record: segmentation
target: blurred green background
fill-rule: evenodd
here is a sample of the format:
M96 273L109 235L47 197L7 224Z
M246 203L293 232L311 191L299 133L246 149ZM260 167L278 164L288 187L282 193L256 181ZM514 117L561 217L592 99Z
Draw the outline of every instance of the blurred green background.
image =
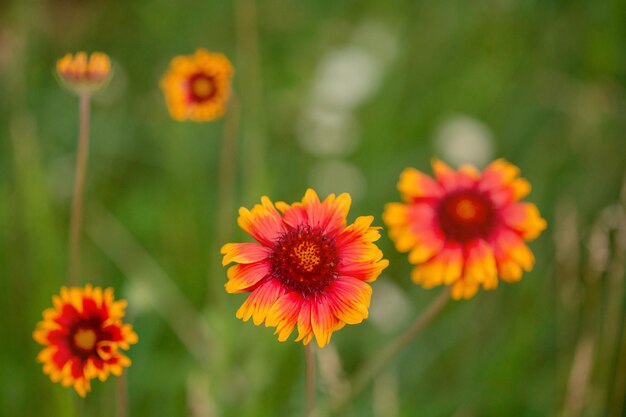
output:
M226 277L217 252L222 243L247 239L236 227L236 207L253 205L264 193L275 200L296 201L310 185L322 193L350 191L355 199L349 218L373 213L379 226L384 203L400 199L394 185L406 165L430 172L429 161L434 154L453 164L469 161L482 166L494 157L507 157L534 186L529 200L537 204L550 226L532 246L537 266L520 281L451 305L342 414L361 417L440 416L626 416L626 331L624 318L626 243L626 2L620 0L567 2L498 0L476 1L294 1L282 0L218 2L148 0L124 1L18 1L0 2L0 271L0 416L114 416L115 378L95 383L85 402L43 375L31 331L66 279L67 234L77 128L77 99L56 84L54 62L67 52L103 50L113 58L116 72L108 88L94 97L83 258L83 280L116 288L117 295L130 301L128 320L134 324L141 341L129 351L133 364L128 373L130 416L303 416L304 366L302 345L277 342L269 329L238 321L234 313L245 297L225 294L222 287ZM375 284L371 317L365 324L343 328L319 355L320 416L326 415L359 365L412 320L438 294L410 284L410 266L385 235L379 242L391 264ZM208 124L178 123L169 118L158 83L172 56L191 53L198 47L224 52L236 67L235 90L241 108L235 187L219 195L218 163L224 120Z

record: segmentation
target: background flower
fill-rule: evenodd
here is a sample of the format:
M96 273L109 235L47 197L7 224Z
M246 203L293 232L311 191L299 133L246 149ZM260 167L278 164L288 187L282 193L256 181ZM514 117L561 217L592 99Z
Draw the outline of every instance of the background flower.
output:
M473 297L480 285L487 290L497 287L498 276L507 281L521 280L522 270L530 271L534 263L534 256L523 241L535 239L547 227L534 204L518 202L530 192L530 183L518 177L519 169L503 160L494 161L481 173L472 165L464 165L456 172L440 160L433 160L435 180L415 169L407 168L403 172L397 185L405 203L387 203L383 218L389 229L389 234L400 252L409 252L409 262L416 265L411 276L414 282L429 288L443 284L452 286L452 297L456 299Z
M43 363L43 370L53 382L59 382L64 386L72 386L80 396L84 397L91 389L90 381L95 378L105 381L110 374L118 376L122 374L123 367L129 367L132 361L120 351L129 349L131 344L137 343L138 339L131 325L122 322L125 313L126 301L114 301L112 288L103 289L87 285L83 288L74 287L61 289L60 295L53 298L54 307L44 311L43 320L38 323L33 338L45 348L37 356L38 361Z
M170 63L170 68L161 81L161 87L164 93L169 111L172 117L178 120L209 121L222 116L225 112L231 89L231 79L233 75L233 69L231 63L223 54L209 52L201 47L193 55L179 56L174 57Z
M78 94L85 93L90 93L101 89L109 80L111 73L111 67L110 58L105 54L101 52L94 52L89 56L84 52L79 52L74 55L69 53L57 61L56 67L57 73L64 86Z

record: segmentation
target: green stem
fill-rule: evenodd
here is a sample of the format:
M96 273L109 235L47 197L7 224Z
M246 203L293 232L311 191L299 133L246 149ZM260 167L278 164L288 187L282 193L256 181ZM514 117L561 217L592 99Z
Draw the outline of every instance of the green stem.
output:
M315 365L314 348L311 342L305 346L306 376L306 387L307 405L306 416L310 417L314 415L316 404L315 370Z
M400 352L425 328L437 317L447 304L450 298L450 290L447 288L442 291L405 331L386 345L370 358L356 373L352 380L351 389L348 395L338 402L336 409L342 410L347 406L351 398L361 392L379 373L388 363L392 359Z
M127 380L127 376L125 372L117 379L116 384L116 417L128 417L128 399Z
M76 166L71 211L69 241L68 277L70 285L77 285L80 272L80 258L83 214L84 192L88 162L89 148L90 103L90 97L88 93L82 93L79 98L79 138L76 161Z

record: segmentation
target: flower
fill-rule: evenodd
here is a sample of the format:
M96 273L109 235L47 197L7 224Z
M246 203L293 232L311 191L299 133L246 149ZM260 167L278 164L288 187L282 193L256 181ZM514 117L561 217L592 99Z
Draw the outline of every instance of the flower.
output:
M227 57L219 53L211 53L204 49L198 49L194 55L184 56L176 56L170 63L170 68L161 81L161 88L163 89L170 114L176 120L210 121L223 115L230 95L230 87L233 70L232 66Z
M33 334L34 339L44 347L38 355L37 360L42 363L44 373L49 375L53 382L60 382L64 387L72 386L80 396L84 397L91 389L90 380L97 377L102 381L106 380L109 374L121 375L123 367L128 367L131 363L130 359L119 351L121 349L128 350L131 344L137 343L138 339L131 325L122 323L127 301L114 301L112 288L103 289L87 285L83 288L61 288L60 296L53 296L53 308L46 309L43 313L43 320L39 322Z
M502 159L493 162L481 172L471 165L464 165L456 172L440 160L433 160L434 179L413 168L408 168L401 174L398 188L405 203L388 203L383 218L398 251L409 252L408 261L416 266L412 272L412 280L426 288L442 285L451 285L453 299L470 298L476 293L480 285L487 290L497 288L498 276L504 281L513 282L521 279L522 271L530 271L534 263L534 256L524 242L536 238L548 226L535 205L519 201L530 192L531 186L525 179L519 178L519 169Z
M78 94L86 93L90 93L100 89L108 82L111 72L111 65L109 57L105 54L100 52L93 52L89 58L85 52L79 52L74 55L68 53L62 58L58 60L56 65L57 73L65 86Z
M353 224L346 226L346 218L351 202L349 194L330 195L321 203L315 191L308 189L302 201L290 205L283 202L272 203L266 195L251 211L243 207L239 211L238 224L259 243L230 243L222 246L223 264L236 263L227 270L228 280L224 287L228 293L251 293L235 315L246 322L252 317L254 324L275 327L279 342L286 341L297 325L298 335L297 340L306 345L315 337L320 348L329 343L332 333L347 324L358 324L367 318L372 289L367 283L374 281L388 264L379 248L373 243L380 238L379 228L370 226L374 216L359 216Z

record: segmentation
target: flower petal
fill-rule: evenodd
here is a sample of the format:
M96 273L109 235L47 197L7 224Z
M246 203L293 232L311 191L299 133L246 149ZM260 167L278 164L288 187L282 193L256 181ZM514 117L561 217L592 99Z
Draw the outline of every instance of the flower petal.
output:
M519 236L511 230L502 229L492 238L491 245L493 248L499 275L503 280L511 282L519 281L521 279L523 270L528 272L533 269L534 261L534 256L530 250Z
M466 257L464 271L464 278L468 281L474 283L481 283L485 289L494 289L498 283L496 263L492 248L483 239L476 239L466 245L465 249L466 253Z
M547 223L541 216L536 206L531 203L514 203L502 209L502 218L506 225L521 233L523 240L532 240L538 237L541 232L546 229Z
M278 340L282 342L286 341L297 324L301 308L305 302L299 293L295 291L291 291L281 296L272 306L265 321L265 325L269 327L276 327L275 334L278 334Z
M311 323L314 334L319 347L322 348L329 343L338 321L332 312L326 298L324 297L319 297L311 301Z
M370 305L372 290L371 286L358 279L343 276L338 278L332 282L327 291L325 297L332 313L340 320L347 324L358 324L368 317L368 309Z
M462 248L458 243L448 242L442 250L437 255L427 262L419 265L414 268L411 275L412 280L416 283L422 285L425 289L444 284L449 285L455 282L461 277L463 266L463 253Z
M264 195L261 200L262 204L257 204L250 210L244 207L240 208L239 213L238 223L241 228L248 233L260 243L270 248L278 238L287 231L280 215L269 198Z
M238 310L236 314L237 318L247 321L252 317L254 324L259 325L265 320L270 309L280 296L284 295L285 289L277 279L268 279L251 292L249 296Z
M371 261L367 262L360 262L340 263L337 270L339 274L355 278L362 281L369 282L376 280L377 278L384 269L388 267L389 261L385 259L379 259L374 262ZM380 256L382 256L382 252L380 252Z
M397 187L405 201L410 202L426 198L437 198L441 196L443 191L440 185L429 176L414 168L406 168L401 174Z
M346 227L346 219L351 203L351 199L348 193L341 194L337 197L332 193L321 203L318 196L313 189L308 189L302 201L302 205L306 210L308 221L308 226L315 228L319 228L330 237L334 236Z
M224 266L232 262L248 264L266 259L271 253L273 249L254 243L228 243L221 247L221 252L224 256L221 264Z
M469 188L474 186L479 177L475 170L467 165L462 166L458 172L454 170L441 160L433 159L431 163L438 183L445 191L451 191L462 188Z
M229 280L225 285L225 288L228 293L235 293L248 292L256 285L270 274L269 264L262 261L250 264L237 264L228 269L227 275Z

